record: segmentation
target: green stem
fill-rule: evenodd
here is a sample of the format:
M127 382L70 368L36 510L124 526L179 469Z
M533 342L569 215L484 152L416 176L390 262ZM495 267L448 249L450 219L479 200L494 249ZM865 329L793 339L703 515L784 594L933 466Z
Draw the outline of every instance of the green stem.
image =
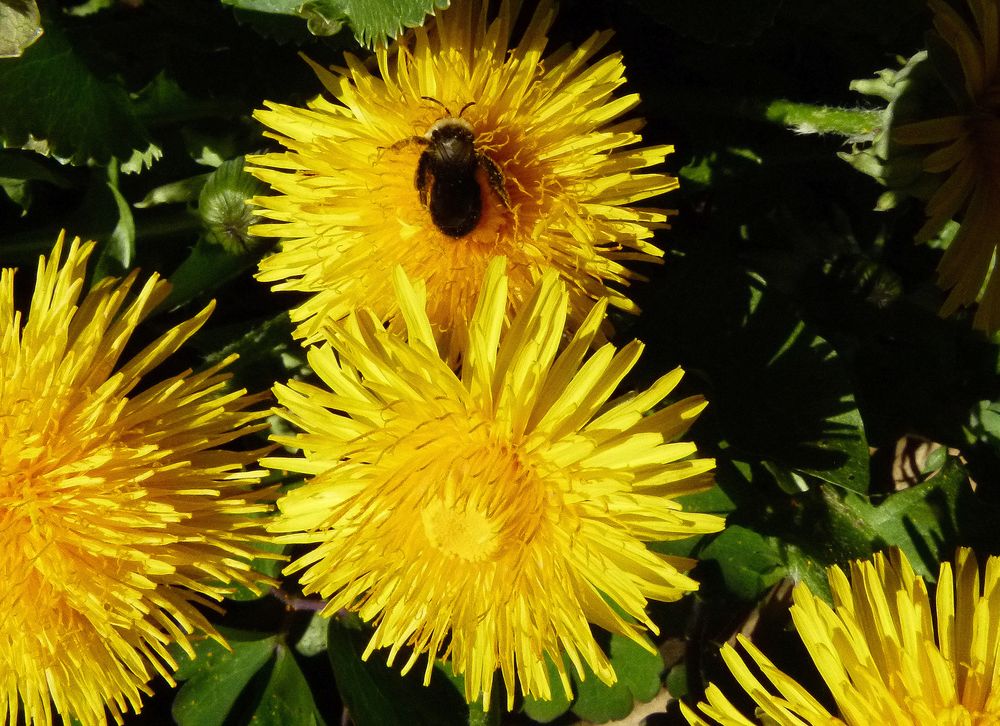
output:
M834 134L846 137L872 136L883 123L881 110L822 106L782 99L766 99L747 97L736 97L716 91L693 89L676 89L668 96L646 98L645 105L653 114L669 118L678 116L696 118L709 116L727 119L741 119L753 122L775 124L791 128L800 133Z
M850 137L872 135L882 125L882 115L880 110L855 109L821 106L778 99L766 104L763 110L764 118L769 121L790 127L801 133L834 134Z

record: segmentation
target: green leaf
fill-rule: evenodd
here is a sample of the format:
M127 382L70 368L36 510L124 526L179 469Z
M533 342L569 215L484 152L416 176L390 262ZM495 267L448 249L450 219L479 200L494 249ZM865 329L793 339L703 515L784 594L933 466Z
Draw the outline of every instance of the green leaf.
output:
M793 492L816 479L853 491L866 492L869 485L869 451L864 424L855 399L851 375L835 349L802 319L798 311L781 293L770 288L762 279L737 267L729 251L706 239L683 258L672 260L659 287L659 298L651 303L643 302L645 326L634 334L653 349L662 346L667 360L683 360L687 369L702 377L698 390L706 394L710 404L700 421L718 426L731 449L728 456L747 461L764 461L799 478L786 477Z
M598 723L625 718L632 711L636 703L651 700L661 687L660 677L664 669L664 663L658 652L651 653L630 639L612 634L609 652L611 662L617 676L617 682L609 687L592 674L582 681L577 680L577 697L573 705L573 711L583 719Z
M223 723L246 684L270 659L278 642L278 636L261 636L255 633L219 628L219 632L229 643L232 650L228 650L213 640L205 639L194 644L196 655L194 660L179 656L180 666L176 674L177 679L185 681L175 697L172 714L177 726L219 726Z
M282 568L287 561L285 557L275 558L260 557L252 560L250 564L253 570L273 579L277 580ZM267 586L261 588L261 592L256 592L248 587L241 584L235 584L234 592L226 597L229 600L241 602L257 600L269 593ZM281 555L285 552L287 546L264 540L256 545L260 551ZM219 356L214 360L219 360L224 356Z
M147 131L136 115L124 88L95 74L77 54L68 39L56 24L50 22L44 35L19 58L0 60L0 98L4 98L4 112L0 117L0 139L4 146L29 148L74 164L95 163L103 166L113 158L128 159L137 151L149 153L154 148Z
M385 42L386 38L396 38L407 28L422 25L426 18L436 10L448 7L450 0L222 0L240 10L297 16L306 20L310 31L315 35L328 36L338 33L345 21L349 24L360 43L371 46Z
M766 590L785 576L784 560L773 541L750 529L737 525L730 525L710 542L699 554L701 562L712 562L720 568L723 581L732 594L747 601L755 600Z
M260 701L249 723L253 726L286 726L290 724L297 726L322 726L324 722L317 709L310 687L290 650L286 647L278 645L276 652L276 659Z
M529 696L525 696L523 704L524 713L533 720L542 723L547 723L556 719L568 711L571 705L571 701L566 695L561 684L558 672L550 657L546 653L546 665L548 672L549 683L552 684L552 700L542 700ZM568 661L564 661L564 667L570 668Z
M121 276L131 268L135 253L135 226L130 206L124 198L118 188L118 175L115 164L109 165L107 186L114 203L117 221L107 237L96 264L94 273L95 279L111 276Z
M407 676L401 676L396 668L391 668L379 660L380 653L373 655L367 662L360 660L367 634L358 627L354 627L337 618L331 618L328 636L328 651L340 694L356 726L467 726L470 711L462 696L443 673L435 668L430 686L422 686L423 669L419 663Z
M43 182L62 188L69 188L71 184L64 174L53 167L55 163L36 154L14 150L0 151L0 187L9 198L25 212L29 209L33 195L32 190L36 182Z
M879 505L874 506L861 497L850 495L844 498L839 516L845 520L844 526L866 531L872 539L872 550L893 546L903 550L915 571L932 579L937 577L938 562L951 556L953 548L960 543L974 543L981 538L988 540L993 527L990 522L996 515L995 508L977 498L969 485L967 473L957 458L949 458L942 468L924 482L891 495Z
M0 180L39 181L49 183L61 188L68 188L72 185L63 172L57 167L56 163L32 153L13 150L0 151Z
M159 127L208 117L237 116L246 110L236 102L227 98L210 99L198 98L189 94L171 77L161 71L156 77L134 95L132 102L134 112L140 120L152 127Z
M135 204L136 208L142 209L149 208L164 204L183 203L191 203L196 201L207 179L210 174L200 174L159 186L149 191L143 199Z
M35 0L0 0L0 58L11 58L19 56L42 35L43 31L39 11Z
M296 652L306 657L312 657L327 649L328 619L317 612L312 615L306 628L294 646Z
M628 688L636 702L645 702L651 700L661 689L661 676L664 669L664 662L659 653L652 653L627 637L613 634L611 638L610 656L620 683Z
M619 683L609 686L598 680L595 675L591 674L583 682L577 681L577 697L573 705L573 712L581 718L598 723L625 718L632 710L634 702L628 688Z
M365 45L373 45L383 42L387 37L394 38L402 34L404 28L420 26L425 21L426 17L437 9L449 7L449 0L327 0L331 5L338 8L347 19L358 41Z
M302 346L292 339L292 325L287 311L262 321L255 321L248 327L246 323L220 328L212 327L202 331L192 339L193 346L205 356L206 364L216 363L235 352L240 357L227 368L232 373L239 384L251 391L268 390L278 380L311 375ZM281 425L275 422L273 426Z
M186 303L197 297L211 293L226 283L250 269L256 264L257 255L243 253L233 253L203 238L198 240L190 255L185 259L169 278L172 288L169 296L163 305L170 310Z
M308 29L312 34L323 37L337 34L343 27L346 18L339 4L339 0L305 0L298 9L297 13L306 20Z
M302 5L302 0L223 0L224 3L244 10L263 13L292 15L297 14L297 9Z

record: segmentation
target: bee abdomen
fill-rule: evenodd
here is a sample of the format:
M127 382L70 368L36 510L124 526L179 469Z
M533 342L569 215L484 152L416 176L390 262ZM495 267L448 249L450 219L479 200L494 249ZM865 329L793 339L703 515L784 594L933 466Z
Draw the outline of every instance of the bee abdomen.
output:
M473 173L457 174L445 174L437 173L433 178L428 205L432 220L441 231L452 237L461 237L472 231L478 223L481 216L482 206L480 186Z

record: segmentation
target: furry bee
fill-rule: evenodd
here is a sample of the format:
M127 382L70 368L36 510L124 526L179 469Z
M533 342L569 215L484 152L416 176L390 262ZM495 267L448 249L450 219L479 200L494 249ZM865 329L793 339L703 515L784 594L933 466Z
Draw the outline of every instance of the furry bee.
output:
M511 208L502 170L490 157L476 148L475 135L471 124L460 116L472 103L466 104L456 117L436 99L425 97L425 99L441 105L449 114L434 123L424 136L415 136L411 140L426 146L419 159L415 176L415 185L422 205L429 209L432 221L444 233L455 238L465 236L476 227L482 214L482 190L476 178L477 170L482 168L491 187L507 209Z

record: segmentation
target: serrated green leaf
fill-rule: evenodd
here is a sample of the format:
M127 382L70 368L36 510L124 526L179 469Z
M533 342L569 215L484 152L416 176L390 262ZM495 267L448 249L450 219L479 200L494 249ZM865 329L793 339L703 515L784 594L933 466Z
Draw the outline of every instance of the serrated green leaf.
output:
M427 16L433 14L435 10L447 8L451 0L329 0L330 4L336 7L348 21L358 41L365 45L372 45L386 41L386 37L393 38L398 37L406 28L419 26L424 23Z
M467 726L469 715L469 708L450 680L435 669L430 686L422 686L423 670L419 665L405 677L378 659L379 654L373 655L367 662L361 660L366 635L359 629L348 625L337 618L331 618L327 641L328 651L340 694L356 726Z
M0 58L14 58L19 56L42 35L41 18L35 0L0 0Z
M0 180L40 181L48 183L61 188L68 188L72 185L63 172L57 167L56 163L32 153L13 150L0 151Z
M794 581L804 583L814 595L822 597L828 601L832 599L827 576L826 563L819 562L814 556L795 545L786 544L782 549L786 560L788 576Z
M297 14L297 9L302 5L302 0L223 0L224 4L246 10L263 13L293 15Z
M4 102L4 111L0 118L0 139L5 147L28 148L77 164L92 163L103 165L113 158L130 159L134 151L147 152L152 145L147 131L136 115L125 90L118 84L95 75L80 57L56 24L50 22L44 35L19 58L0 60L0 97Z
M936 578L939 560L948 558L957 542L969 542L990 526L983 520L989 510L985 502L974 502L966 470L956 458L949 458L937 473L924 482L891 495L876 507L860 497L849 495L843 499L846 525L867 531L873 543L872 549L883 549L890 546L896 546L903 550L916 572L932 579ZM959 509L963 510L963 517L959 519Z
M276 658L266 686L255 711L249 722L253 726L323 726L324 722L317 709L310 687L290 650L280 644L276 650Z
M338 0L305 0L298 10L298 14L306 20L309 31L314 35L322 37L335 35L342 29L346 18L338 4Z
M448 7L450 0L222 0L228 4L245 11L298 16L307 21L309 31L318 36L328 36L338 33L346 20L359 43L371 46L399 36L406 28L419 26L436 10Z
M180 666L175 677L184 681L174 700L172 715L178 726L221 726L246 684L272 658L279 637L220 628L220 632L230 645L231 651L212 640L205 639L194 644L196 655L194 660L179 658Z

